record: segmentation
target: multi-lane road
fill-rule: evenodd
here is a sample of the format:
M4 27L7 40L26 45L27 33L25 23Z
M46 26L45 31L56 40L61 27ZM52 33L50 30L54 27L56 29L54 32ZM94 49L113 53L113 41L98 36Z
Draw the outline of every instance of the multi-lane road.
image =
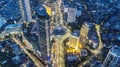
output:
M60 0L57 0L54 7L55 9L54 8L55 15L54 19L56 20L52 22L56 23L57 24L53 27L51 28L57 28L55 27L61 26L66 29L66 34L61 36L62 37L55 37L56 39L55 45L54 43L55 49L54 48L55 51L55 55L54 53L55 57L56 58L52 58L53 66L54 67L65 67L65 63L64 52L65 54L64 50L64 46L63 42L68 36L69 38L70 33L69 29L66 28L66 26L64 26L63 21L64 23L63 17L63 13L61 7L62 9L62 2L64 1Z
M34 53L33 55L33 53L28 51L28 48L27 50L25 45L29 46L29 43L25 43L20 40L19 37L13 37L12 40L13 38L14 42L16 42L19 47L20 45L20 47L28 56L34 63L36 67L44 67L46 66L42 63L41 62L40 58L39 60L37 56L36 57ZM21 36L25 38L23 35ZM31 49L30 51L32 51ZM28 41L27 40L27 42L28 42Z

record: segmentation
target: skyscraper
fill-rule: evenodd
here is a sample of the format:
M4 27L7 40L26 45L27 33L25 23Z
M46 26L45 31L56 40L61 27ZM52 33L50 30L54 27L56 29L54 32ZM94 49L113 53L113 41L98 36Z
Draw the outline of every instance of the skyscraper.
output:
M50 42L49 44L50 40L50 25L48 21L47 20L45 21L39 21L39 25L40 33L40 42L41 52L44 59L47 60L47 57L49 57L48 52L49 54L49 48Z
M43 59L47 61L49 61L50 56L49 53L50 37L50 28L49 17L47 13L46 14L46 10L43 5L39 5L36 9L36 12L38 16L38 20L37 21L39 27L39 31L40 35L39 33L40 37L39 41L40 39L39 43L40 41L39 45L40 43L40 49L42 56Z
M107 56L104 61L102 67L120 67L120 47L114 47L110 49L107 55Z
M19 0L19 4L21 9L23 21L30 22L35 22L32 18L30 5L30 1L28 0Z

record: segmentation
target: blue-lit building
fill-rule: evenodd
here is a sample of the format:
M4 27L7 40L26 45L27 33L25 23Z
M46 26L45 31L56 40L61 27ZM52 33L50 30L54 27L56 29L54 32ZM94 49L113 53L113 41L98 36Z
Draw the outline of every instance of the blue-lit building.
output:
M36 11L37 17L43 20L44 18L44 20L49 18L49 17L44 6L42 5L44 4L41 4L36 7Z
M20 0L19 3L22 15L22 17L23 21L30 22L35 22L32 18L32 13L31 8L30 4L31 6L30 1L31 0Z
M43 5L39 5L36 9L37 16L38 18L37 22L39 26L39 31L40 35L39 33L40 37L40 42L39 40L40 44L39 47L40 45L40 49L42 56L42 58L47 61L49 61L50 57L49 52L50 38L50 26L49 17L44 6Z
M7 34L17 34L21 32L22 32L23 28L22 29L22 24L11 24L7 26L3 32L4 33L5 32Z
M111 48L108 53L106 58L103 63L102 67L120 67L120 47L116 46L116 47Z

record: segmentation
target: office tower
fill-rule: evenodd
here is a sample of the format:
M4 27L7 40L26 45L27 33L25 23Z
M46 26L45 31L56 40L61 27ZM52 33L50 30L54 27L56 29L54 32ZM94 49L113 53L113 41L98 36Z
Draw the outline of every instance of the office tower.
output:
M39 31L40 35L39 33L40 39L39 38L40 42L39 40L40 44L39 42L40 45L40 49L42 56L43 59L47 61L49 61L50 58L49 53L50 37L50 28L49 17L47 13L46 14L46 10L44 6L43 5L39 5L36 9L36 11L38 18L37 22L39 27Z
M46 59L47 61L47 51L49 48L50 42L49 44L50 40L50 26L49 21L46 20L45 22L41 21L40 21L39 25L40 33L40 42L41 44L40 45L42 53L42 54L45 60Z
M102 67L120 67L120 47L112 47L114 48L110 49L107 55L107 56L104 61Z
M77 9L75 8L68 8L68 15L67 22L75 22L76 20L76 15Z
M33 22L34 20L32 18L30 5L30 1L28 0L19 0L19 3L21 10L23 21L29 22Z

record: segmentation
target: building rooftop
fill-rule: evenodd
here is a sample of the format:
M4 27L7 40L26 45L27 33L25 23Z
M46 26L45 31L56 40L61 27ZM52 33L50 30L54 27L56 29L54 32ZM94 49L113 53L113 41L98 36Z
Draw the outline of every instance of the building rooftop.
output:
M1 28L3 24L7 22L6 21L3 17L0 17L0 26Z
M52 12L52 9L48 6L44 4L43 6L44 6L48 15L51 16Z
M117 47L112 47L114 48L110 49L110 52L114 55L118 57L120 57L120 47L116 46Z
M37 5L36 11L38 15L42 16L46 16L47 15L45 7L43 5L39 5L38 7Z
M6 29L11 28L21 28L22 26L22 24L11 24L7 26Z

